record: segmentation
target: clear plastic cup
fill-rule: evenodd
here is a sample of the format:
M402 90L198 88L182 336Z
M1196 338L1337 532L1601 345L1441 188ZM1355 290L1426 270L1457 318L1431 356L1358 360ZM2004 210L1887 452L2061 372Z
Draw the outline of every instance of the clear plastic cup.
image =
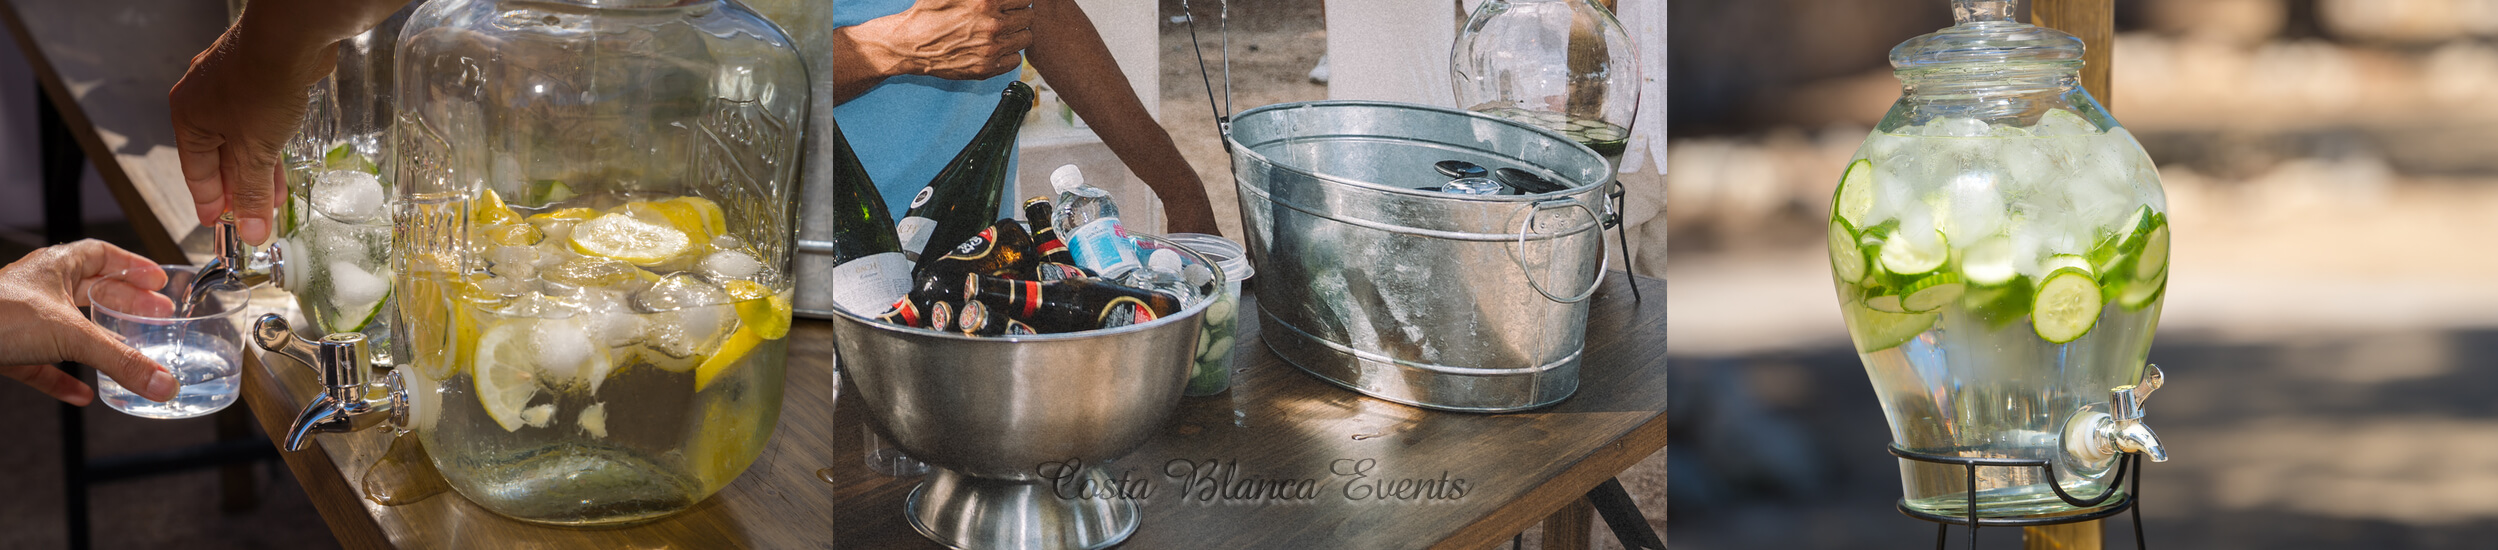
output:
M1216 235L1196 234L1170 234L1164 238L1213 259L1225 278L1222 291L1204 315L1191 379L1183 394L1187 396L1207 396L1221 393L1230 388L1237 351L1237 323L1240 312L1238 306L1243 283L1255 274L1244 248L1239 243Z
M238 319L248 303L248 291L240 288L211 289L202 294L201 302L184 311L182 304L198 271L190 266L163 266L167 281L162 287L143 287L129 283L126 274L110 275L88 286L91 321L123 337L123 342L168 369L182 386L174 398L160 403L131 392L107 376L97 376L98 399L118 411L145 418L170 419L196 417L224 409L236 400L240 386L240 353L243 340Z

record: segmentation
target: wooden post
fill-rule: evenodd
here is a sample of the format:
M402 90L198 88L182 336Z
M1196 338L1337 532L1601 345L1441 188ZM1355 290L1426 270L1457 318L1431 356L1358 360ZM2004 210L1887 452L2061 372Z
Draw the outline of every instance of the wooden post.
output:
M2112 110L2113 100L2110 81L2113 40L2113 0L2034 0L2031 6L2033 24L2057 29L2080 38L2086 46L2081 80L2085 88L2102 106ZM2103 524L2095 521L2024 529L2024 549L2029 550L2102 550Z
M2113 40L2113 0L2035 0L2032 4L2032 23L2039 26L2054 28L2079 37L2086 46L2082 76L2083 85L2103 106L2112 110L2113 99L2110 81Z

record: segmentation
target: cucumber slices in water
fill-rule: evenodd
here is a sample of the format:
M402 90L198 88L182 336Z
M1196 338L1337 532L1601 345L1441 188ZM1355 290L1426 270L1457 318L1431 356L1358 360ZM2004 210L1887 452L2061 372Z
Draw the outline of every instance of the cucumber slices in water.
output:
M1912 312L1929 312L1934 311L1957 300L1965 293L1966 285L1958 275L1946 272L1925 278L1907 286L1902 293L1902 303L1906 310Z
M1841 281L1852 284L1863 281L1868 271L1867 256L1858 243L1858 237L1846 221L1834 220L1830 223L1827 244L1834 273Z
M2101 288L2086 269L2071 267L2058 267L2042 280L2032 303L2031 318L2035 333L2048 342L2060 344L2072 342L2086 334L2094 327L2102 307Z
M1852 226L1861 227L1872 208L1874 199L1873 168L1869 159L1859 159L1852 162L1844 173L1835 194L1833 205L1834 215Z
M1893 348L1913 340L1919 335L1934 327L1939 317L1937 313L1892 313L1873 310L1866 306L1850 304L1843 308L1852 339L1860 353L1871 353Z
M1932 234L1932 240L1913 238L1909 235L1895 233L1886 238L1880 247L1879 258L1884 270L1897 275L1920 275L1938 270L1948 259L1950 250L1947 238L1938 231Z

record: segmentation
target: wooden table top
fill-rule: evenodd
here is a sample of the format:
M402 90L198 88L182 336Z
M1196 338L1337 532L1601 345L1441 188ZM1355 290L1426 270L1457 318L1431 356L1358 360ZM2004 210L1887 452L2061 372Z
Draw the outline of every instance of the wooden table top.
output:
M1615 271L1593 299L1578 393L1554 406L1521 413L1479 414L1430 411L1365 397L1297 370L1264 347L1255 321L1242 323L1240 370L1229 393L1184 399L1172 420L1155 438L1107 470L1152 486L1140 501L1143 521L1125 548L1487 548L1504 541L1663 447L1666 439L1665 303L1632 302L1625 275ZM843 544L874 548L940 548L912 530L903 514L903 500L920 479L884 477L866 469L857 399L843 399L835 413L832 470L838 483L835 530ZM1209 474L1223 486L1236 481L1285 480L1315 488L1289 498L1229 498L1221 491L1207 492ZM831 342L813 337L792 346L793 366L804 355L831 355ZM1643 290L1662 296L1664 281L1642 278ZM1422 491L1427 485L1440 485L1439 500ZM1398 488L1403 479L1435 482ZM1254 311L1255 296L1245 299L1243 311Z
M1622 274L1615 273L1593 303L1580 392L1555 406L1528 412L1490 415L1428 411L1360 396L1299 372L1262 347L1253 322L1243 324L1241 373L1228 393L1185 400L1160 435L1116 464L1153 487L1141 502L1144 521L1127 548L1313 548L1488 547L1528 527L1665 445L1665 305L1630 301ZM368 489L405 486L407 482L370 486L364 480L392 443L386 430L320 435L313 450L286 454L287 462L339 539L349 547L468 547L483 544L558 547L638 547L701 542L751 548L935 548L907 526L901 503L918 478L889 478L866 470L857 399L839 400L829 323L802 320L794 327L780 422L764 454L738 480L688 512L632 528L586 530L539 526L497 516L450 492L395 507L368 500ZM257 357L246 366L244 396L266 431L282 434L316 384L314 373L286 359ZM1221 479L1313 480L1306 498L1231 498L1204 492L1208 475ZM1447 480L1437 500L1395 483L1410 479ZM264 290L270 308L286 307L284 295Z

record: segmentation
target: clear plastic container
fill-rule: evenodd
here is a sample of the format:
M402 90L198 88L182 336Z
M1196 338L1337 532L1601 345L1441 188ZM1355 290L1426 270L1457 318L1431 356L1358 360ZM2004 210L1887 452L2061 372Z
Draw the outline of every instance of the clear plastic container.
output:
M1196 234L1174 234L1165 236L1167 240L1189 248L1214 260L1225 280L1219 295L1214 297L1215 303L1209 307L1203 319L1191 381L1183 393L1187 396L1205 396L1219 394L1230 389L1239 348L1237 339L1240 297L1244 283L1254 275L1255 271L1244 249L1239 243L1216 235Z

